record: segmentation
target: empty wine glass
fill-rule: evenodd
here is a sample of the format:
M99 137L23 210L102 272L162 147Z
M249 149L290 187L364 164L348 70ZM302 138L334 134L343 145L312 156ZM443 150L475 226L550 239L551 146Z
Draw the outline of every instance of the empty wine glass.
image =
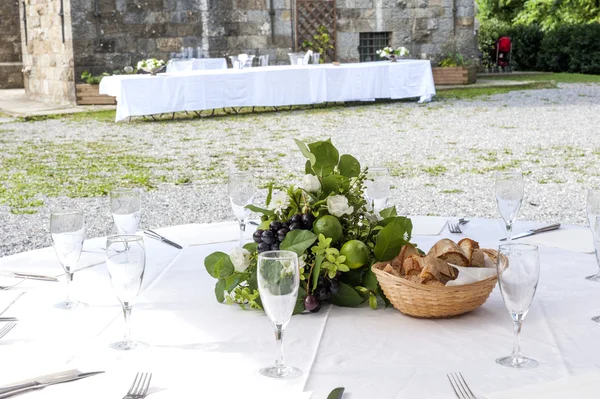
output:
M85 237L84 215L82 210L69 209L63 210L52 211L50 218L50 230L53 243L54 249L59 261L64 268L67 286L67 296L66 300L55 305L56 308L70 310L87 307L88 305L82 302L71 300L71 291L74 269L80 257Z
M380 167L368 168L367 180L365 182L367 196L370 203L372 204L374 213L378 215L381 210L385 209L390 192L391 185L389 172L387 168Z
M297 301L300 278L299 277L298 258L296 253L291 251L267 251L259 254L257 279L262 305L275 330L276 338L279 350L275 365L260 370L261 375L274 378L292 378L302 375L301 371L297 368L285 365L283 351L283 337L284 331L291 317Z
M514 346L512 355L496 359L496 362L504 366L515 368L533 368L539 365L537 361L523 356L520 347L519 338L524 318L527 314L537 289L540 271L540 265L538 247L534 245L524 244L511 244L500 245L498 256L497 265L498 281L503 300L513 320L514 326Z
M115 293L122 305L125 323L125 330L123 339L118 342L110 344L110 348L120 350L130 350L149 346L145 343L131 339L130 320L133 302L139 293L142 284L145 268L145 250L143 237L135 235L115 235L107 238L106 261L109 274L112 286Z
M246 208L246 205L252 204L256 189L253 175L248 172L236 172L229 175L228 192L230 201L234 214L238 220L240 229L240 247L243 246L245 232L247 220L249 218L251 211Z
M590 230L591 228L592 233L596 257L599 270L593 275L587 276L586 279L591 281L600 282L600 242L598 233L598 229L600 229L600 225L598 225L598 216L600 216L600 190L591 189L588 191L586 209Z
M524 182L522 174L520 171L501 172L496 173L495 191L497 204L501 215L505 223L507 234L507 242L510 242L512 234L512 227L517 218L524 195Z
M111 212L118 234L135 234L138 230L141 217L141 200L140 191L137 189L123 189L116 189L110 193L110 204Z

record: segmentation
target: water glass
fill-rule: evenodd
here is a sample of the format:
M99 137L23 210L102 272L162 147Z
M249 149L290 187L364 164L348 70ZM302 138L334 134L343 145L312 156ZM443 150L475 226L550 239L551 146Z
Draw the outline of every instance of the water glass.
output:
M229 175L228 192L230 201L234 214L238 220L240 229L240 247L243 246L246 224L251 212L246 206L252 204L256 189L253 174L248 172L236 172Z
M318 65L320 62L320 53L313 53L312 58L312 63L316 65Z
M600 243L598 231L600 227L598 224L598 216L600 216L600 190L590 189L587 194L586 209L587 217L594 241L594 245L597 262L599 268L596 274L586 277L586 279L591 281L600 282Z
M138 230L141 217L141 201L140 190L132 188L133 189L119 189L115 190L110 193L110 204L111 212L118 234L135 234Z
M387 168L380 167L368 168L367 180L365 182L367 198L372 203L373 209L375 214L379 214L381 210L385 209L390 192L391 185L389 172Z
M115 293L122 305L125 322L125 330L123 339L118 342L110 344L110 348L120 350L130 350L138 348L147 347L148 345L142 342L131 339L130 319L133 303L139 292L142 284L145 268L145 250L143 237L135 235L115 235L107 238L106 246L106 262L112 286Z
M497 264L498 281L504 303L513 320L514 328L514 345L512 355L499 358L495 361L501 365L514 368L533 368L538 366L538 361L522 356L519 339L523 321L528 312L537 289L540 271L540 265L538 247L534 245L509 243L501 245L499 249Z
M80 257L85 237L84 215L82 210L70 209L62 210L52 211L50 218L50 230L54 249L58 259L65 271L67 287L67 296L66 300L55 305L56 308L67 310L73 310L87 307L88 305L82 302L71 300L71 291L74 269Z
M260 373L265 376L273 378L292 378L300 376L302 372L297 368L285 365L283 351L283 337L284 331L291 318L297 301L300 279L297 253L290 251L267 251L259 254L258 261L257 279L262 305L275 330L275 334L278 347L278 355L274 366L261 369Z
M504 220L507 233L507 242L510 242L512 234L512 227L517 218L524 196L524 180L521 171L511 171L503 172L501 171L496 173L495 190L496 200L501 215Z

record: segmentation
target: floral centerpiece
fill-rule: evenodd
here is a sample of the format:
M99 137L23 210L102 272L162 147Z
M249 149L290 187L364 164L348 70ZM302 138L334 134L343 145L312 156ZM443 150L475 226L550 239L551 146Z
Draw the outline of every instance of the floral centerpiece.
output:
M356 307L367 301L374 310L378 305L378 297L387 305L389 304L378 284L377 278L370 268L374 262L392 260L411 239L412 224L409 218L397 216L395 206L374 214L364 196L368 169L361 169L360 162L350 155L340 155L329 139L308 144L295 140L306 160L305 174L299 187L291 186L284 190L275 190L273 183L269 184L265 208L249 204L247 208L262 215L262 221L253 236L253 241L242 248L234 248L230 253L216 252L206 257L204 263L209 274L216 279L215 294L218 301L259 309L261 305L257 282L257 257L260 252L279 249L296 252L299 257L301 281L295 313L305 311L318 312L323 301L341 306Z
M157 60L156 58L152 58L152 59L143 60L138 62L137 67L138 71L140 69L153 75L157 75L155 74L160 71L165 66L165 62L162 60Z
M384 47L384 48L376 51L376 55L377 54L382 58L390 59L394 63L397 59L397 57L404 57L409 55L409 51L407 48L403 47L399 47L399 48L395 50L391 47Z

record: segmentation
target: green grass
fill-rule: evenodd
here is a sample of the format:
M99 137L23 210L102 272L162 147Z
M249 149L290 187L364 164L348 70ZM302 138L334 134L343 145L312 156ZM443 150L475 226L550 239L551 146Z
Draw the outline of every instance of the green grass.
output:
M504 94L513 91L544 89L549 89L558 88L555 82L541 81L539 82L533 82L529 84L511 87L512 86L504 87L484 87L460 89L438 90L434 99L440 100L457 99L472 99L484 96L490 96L500 94Z
M495 76L486 76L485 79L500 80L529 81L541 82L542 81L553 81L559 83L600 83L600 75L573 74L565 73L539 73L541 74L523 75L517 75L506 74Z
M437 166L426 167L422 168L422 171L432 176L439 176L443 174L447 171L446 167L442 165L435 165Z

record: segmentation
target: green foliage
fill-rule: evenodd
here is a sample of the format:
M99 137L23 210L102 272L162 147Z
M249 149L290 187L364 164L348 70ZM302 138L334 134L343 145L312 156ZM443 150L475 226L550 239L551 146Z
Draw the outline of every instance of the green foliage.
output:
M517 24L529 25L534 23L539 24L543 31L549 31L557 29L566 25L585 24L596 22L600 22L600 5L597 0L527 0L521 9L512 21Z
M304 51L311 50L315 52L320 54L319 64L326 62L327 54L328 50L333 50L335 47L331 44L332 40L330 33L325 26L321 25L317 30L317 33L313 37L313 41L305 40L301 46Z
M111 75L106 72L105 72L100 75L95 76L91 75L88 71L84 71L81 76L81 79L86 83L96 85L94 84L99 84L103 77L107 76Z
M565 25L548 32L544 36L539 54L537 67L543 71L594 74L600 74L600 23L583 25Z

